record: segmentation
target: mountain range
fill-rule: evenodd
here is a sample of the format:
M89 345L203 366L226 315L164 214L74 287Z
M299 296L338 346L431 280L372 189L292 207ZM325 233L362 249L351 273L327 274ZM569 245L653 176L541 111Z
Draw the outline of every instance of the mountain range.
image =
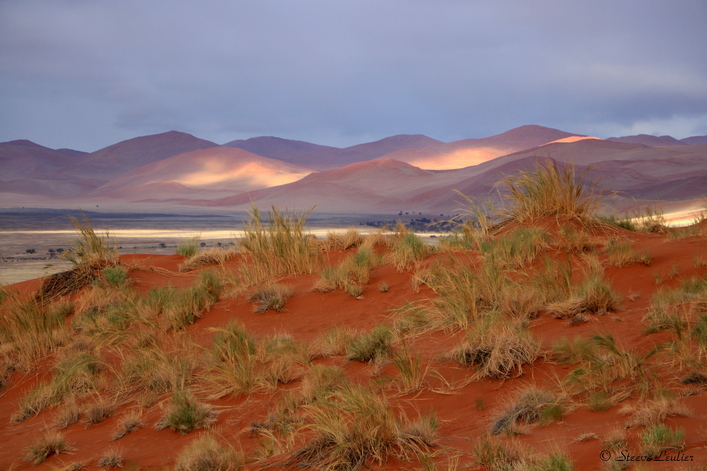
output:
M575 164L580 171L588 170L588 177L600 179L600 186L613 192L608 200L616 210L658 202L688 206L707 195L707 135L678 140L668 136L640 135L601 139L528 124L495 136L446 143L421 135L399 135L345 148L339 148L274 137L262 137L232 141L223 145L175 131L127 140L91 153L65 149L52 149L24 140L0 143L0 206L20 206L85 207L102 204L128 211L208 207L214 210L245 210L253 203L266 207L271 205L301 209L316 205L319 212L381 214L396 211L450 213L459 208L459 191L477 198L497 198L500 191L496 184L506 176L530 169L546 159Z

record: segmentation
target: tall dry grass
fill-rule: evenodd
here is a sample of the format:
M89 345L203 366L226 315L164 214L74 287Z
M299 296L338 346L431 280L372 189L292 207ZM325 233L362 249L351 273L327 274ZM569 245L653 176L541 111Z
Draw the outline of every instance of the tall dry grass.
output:
M283 212L273 206L265 218L254 204L249 214L251 218L245 225L244 230L245 235L240 244L240 251L248 255L252 268L251 274L258 280L266 279L289 274L310 274L316 271L319 266L319 257L316 245L305 232L306 221L313 208L303 213L291 212L287 210Z
M547 163L539 165L532 171L524 172L517 176L509 176L503 180L508 192L505 198L509 205L504 212L507 219L522 223L545 217L571 218L584 222L594 220L601 203L602 195L598 188L599 181L595 180L587 181L587 174L591 166L578 175L574 164L564 165L550 159Z

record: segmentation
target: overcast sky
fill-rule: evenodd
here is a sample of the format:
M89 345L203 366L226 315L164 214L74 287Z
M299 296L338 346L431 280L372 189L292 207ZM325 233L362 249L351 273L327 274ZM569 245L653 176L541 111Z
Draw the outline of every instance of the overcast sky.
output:
M669 134L677 138L707 134L707 0L570 1L566 0L248 0L0 0L0 141L27 139L49 147L93 151L125 139L177 129L221 144L234 139L271 135L342 147L398 134L423 134L444 141L493 135L524 124L537 124L600 137L642 133Z

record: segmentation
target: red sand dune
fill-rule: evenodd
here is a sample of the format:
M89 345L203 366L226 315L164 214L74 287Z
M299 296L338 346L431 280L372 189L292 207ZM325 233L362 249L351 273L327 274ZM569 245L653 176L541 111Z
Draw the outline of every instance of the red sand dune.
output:
M589 314L587 322L573 326L544 312L528 323L532 335L542 344L543 356L508 379L471 380L475 369L461 367L447 357L462 339L464 334L453 329L428 331L407 340L407 347L420 354L423 365L429 365L426 384L418 391L402 395L395 388L396 369L390 362L377 367L347 360L342 356L314 359L315 364L340 365L351 382L378 384L391 403L410 416L433 411L439 423L438 437L429 457L439 469L481 469L474 448L519 389L530 385L558 392L569 386L562 381L577 365L559 363L552 355L551 344L562 337L586 339L596 334L611 335L623 351L642 356L658 344L668 345L677 338L671 331L647 335L642 319L650 308L651 298L657 290L678 287L683 280L707 276L707 266L695 267L694 257L707 254L706 234L676 239L657 234L635 233L614 229L612 234L633 242L635 250L649 253L651 260L649 267L639 263L621 268L606 266L604 277L622 298L619 308L605 315ZM223 297L187 330L201 345L208 346L214 329L234 320L243 324L252 336L287 334L299 342L310 342L334 327L341 326L367 332L382 322L393 323L391 309L417 300L437 297L426 285L413 290L414 271L397 272L388 262L373 268L370 282L365 287L361 299L354 299L339 290L327 293L313 291L316 275L282 277L278 282L291 286L295 294L286 302L286 312L254 313L247 292L236 297ZM154 430L170 395L161 393L153 404L142 409L145 426L114 442L111 438L122 414L140 408L132 399L124 401L110 418L88 428L81 421L61 431L74 449L71 453L52 456L40 467L22 461L19 454L41 431L53 430L53 406L20 424L11 424L9 418L17 409L19 400L31 389L49 377L54 358L47 358L29 373L15 372L0 399L0 467L13 470L54 469L83 461L85 470L98 469L98 460L109 447L117 447L123 458L123 469L170 469L179 453L198 437L211 432L197 431L184 435L168 430ZM571 458L577 471L606 469L601 453L612 434L623 433L628 443L618 448L641 458L640 436L647 427L631 425L630 407L643 405L657 390L648 390L643 397L637 388L629 397L601 412L590 411L584 395L573 396L565 405L564 414L559 420L518 427L518 436L498 435L499 443L526 447L526 458L561 451ZM704 373L704 358L699 366L677 363L669 347L640 365L653 387L666 389L665 397L684 410L682 415L669 415L662 420L667 426L685 429L685 449L669 451L669 456L683 456L692 467L707 461L707 438L703 432L707 417L707 391L704 384L681 384L680 379L696 368ZM297 393L302 384L300 377L269 392L232 396L206 401L220 410L215 432L251 457L246 469L276 468L289 452L275 450L273 457L255 462L255 458L266 451L265 442L251 431L253 423L264 423L288 394ZM144 293L155 286L189 286L198 274L177 272L182 256L122 255L120 263L129 269L130 288ZM471 264L480 257L478 252L436 255L423 262L417 270L436 262L449 263L449 256ZM411 461L391 460L373 469L424 469L414 455ZM36 280L10 287L27 297L39 286ZM644 463L649 470L681 469L677 463ZM558 235L558 222L551 219L535 223ZM347 254L340 251L325 255L334 264ZM238 256L227 263L226 268L236 268L245 262ZM581 257L575 254L575 277L581 274ZM606 235L598 231L591 236L600 242L606 240ZM538 261L525 271L529 274L543 265ZM552 257L567 257L553 249L545 254ZM389 286L385 293L376 288L383 281ZM110 338L102 349L110 354ZM195 387L196 394L203 398L205 394ZM656 273L663 279L658 287ZM379 254L388 251L379 246Z

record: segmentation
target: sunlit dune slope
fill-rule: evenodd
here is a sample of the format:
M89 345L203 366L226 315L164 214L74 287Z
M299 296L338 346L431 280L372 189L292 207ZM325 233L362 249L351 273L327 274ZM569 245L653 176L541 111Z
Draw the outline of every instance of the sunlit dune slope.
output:
M107 196L134 197L130 193L130 189L143 188L151 184L178 184L185 188L205 190L220 190L235 193L286 184L298 180L311 173L309 169L256 155L241 149L226 147L214 147L208 149L193 151L165 159L133 170L99 187L93 194ZM151 196L164 197L155 186L155 191ZM139 196L143 198L149 196L145 191L141 191Z
M539 146L556 140L570 137L575 135L554 129L533 125L519 127L498 135L479 139L468 139L447 143L442 143L415 150L407 149L394 152L385 156L425 169L454 169L477 165L504 155Z

